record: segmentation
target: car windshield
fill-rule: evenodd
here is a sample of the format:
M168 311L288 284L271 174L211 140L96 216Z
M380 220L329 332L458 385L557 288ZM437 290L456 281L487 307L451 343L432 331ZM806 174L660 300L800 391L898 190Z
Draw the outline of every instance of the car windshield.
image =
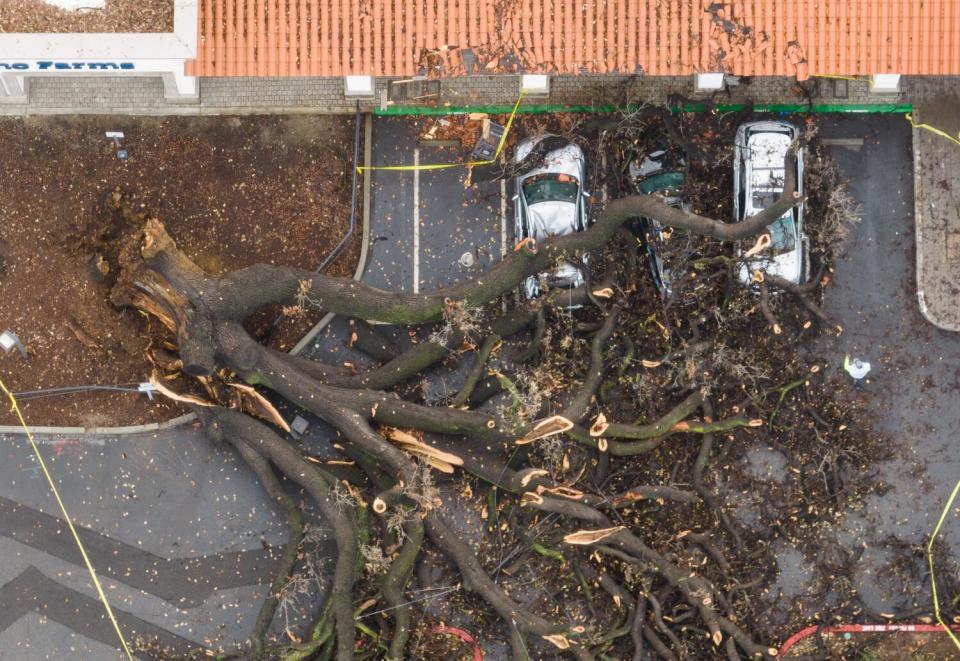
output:
M784 254L793 251L796 247L796 226L792 211L791 211L767 226L771 239L771 244L769 250L770 254L777 255Z
M570 175L549 173L535 176L523 181L523 193L528 205L533 205L540 202L556 201L576 203L579 187L576 179Z

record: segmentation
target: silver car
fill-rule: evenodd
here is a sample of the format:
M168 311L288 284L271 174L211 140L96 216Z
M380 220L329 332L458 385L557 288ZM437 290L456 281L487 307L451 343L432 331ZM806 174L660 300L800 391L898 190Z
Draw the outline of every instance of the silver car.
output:
M739 222L770 207L782 195L785 179L785 159L789 149L799 136L799 130L792 124L780 121L758 121L741 125L736 133L734 159L734 222ZM740 265L736 278L743 284L749 284L753 273L759 271L779 276L793 283L801 283L808 278L807 240L803 226L803 207L802 202L766 227L771 240L770 245ZM797 192L803 196L803 150L797 149L795 161L788 166L796 168ZM737 257L742 257L747 246L737 246Z
M546 153L541 165L516 178L515 211L515 229L517 242L530 238L539 243L553 236L561 236L585 230L589 224L585 201L589 196L583 189L586 173L584 154L580 147L573 143ZM587 262L584 257L584 264L560 263L551 271L527 278L522 287L527 298L535 298L545 289L578 287L585 282L583 269ZM521 162L546 135L542 135L521 141L517 148L514 159L515 163Z

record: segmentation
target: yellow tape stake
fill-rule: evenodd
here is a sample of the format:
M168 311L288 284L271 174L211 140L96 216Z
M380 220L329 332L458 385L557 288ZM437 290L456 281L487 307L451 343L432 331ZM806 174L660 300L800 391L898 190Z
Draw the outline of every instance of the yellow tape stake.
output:
M7 396L11 403L11 409L16 415L22 427L28 438L39 464L78 548L98 593L100 599L121 643L123 649L129 661L133 661L133 656L110 606L101 584L58 491L54 481L41 454L34 438L23 417L15 397L0 379L0 388Z
M927 554L929 565L933 600L936 620L947 633L960 651L960 641L951 629L942 619L938 597L935 577L933 555L933 546L947 515L951 509L960 489L960 481L958 481L951 494L943 510L936 526L932 534L927 547Z
M940 129L924 123L916 123L913 118L911 113L905 113L905 118L910 122L912 127L924 129L930 131L951 141L959 145L960 145L960 139L951 135Z
M489 165L495 163L500 155L523 97L522 93L518 98L511 112L503 134L498 143L497 148L492 159L480 161L461 162L457 163L410 165L376 166L365 167L360 165L356 167L357 172L361 173L368 170L389 171L439 170L462 167Z

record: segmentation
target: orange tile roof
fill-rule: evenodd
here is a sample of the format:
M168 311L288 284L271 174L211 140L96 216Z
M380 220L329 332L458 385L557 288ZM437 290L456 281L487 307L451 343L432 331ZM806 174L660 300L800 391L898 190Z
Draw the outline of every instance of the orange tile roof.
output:
M438 76L467 73L463 55L467 48L478 65L469 72L516 70L555 73L642 71L650 75L685 75L700 71L722 71L742 75L784 75L804 78L814 74L960 74L960 0L337 0L201 0L198 24L200 51L188 72L199 76L338 76L352 74L407 77L424 71Z

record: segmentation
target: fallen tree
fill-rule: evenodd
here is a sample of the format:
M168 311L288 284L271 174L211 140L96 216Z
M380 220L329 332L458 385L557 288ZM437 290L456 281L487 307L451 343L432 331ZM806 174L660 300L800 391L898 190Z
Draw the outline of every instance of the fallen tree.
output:
M687 534L675 544L705 552L722 576L732 569L712 536L723 534L742 546L739 533L704 480L715 435L764 425L764 420L739 412L715 419L711 397L719 388L704 355L703 321L693 320L694 336L640 362L631 336L639 273L636 238L623 228L628 221L641 216L727 243L755 236L800 201L791 175L779 200L769 209L739 223L725 223L664 204L657 196L631 196L611 201L587 231L519 246L494 268L460 284L426 294L389 293L352 280L263 264L219 276L206 274L181 251L160 220L135 214L118 194L111 199L115 208L135 229L119 249L120 275L113 289L113 300L156 317L175 335L182 372L199 379L206 396L183 396L212 440L233 445L287 514L291 538L270 595L259 615L248 648L223 652L228 656L352 659L356 652L355 610L362 595L372 596L392 617L382 620L376 641L387 658L403 658L412 629L412 607L404 596L419 557L428 543L454 564L466 588L480 597L507 625L514 659L532 658L531 639L583 660L629 640L635 659L647 658L648 648L664 658L674 658L694 643L680 641L694 635L731 659L771 657L776 653L739 624L727 591L676 552L658 550L630 527L620 512L648 499L692 505L712 511L721 528ZM587 586L597 586L613 600L621 621L605 630L530 610L513 599L456 530L435 487L431 474L469 474L508 495L525 511L552 517L565 532L558 543ZM303 525L275 473L293 482L314 502L333 531L338 554L323 608L300 642L271 641L267 634L281 587L295 569ZM313 306L356 320L357 343L381 365L358 372L289 355L257 343L242 326L246 317L273 303L293 309ZM561 299L583 301L583 330L591 337L566 389L552 394L553 409L541 403L527 410L512 376L486 366L503 341L528 334L530 338L518 361L535 361L546 335L560 333L544 320ZM663 484L636 484L613 494L606 489L612 466L685 435L702 438L689 489ZM585 252L604 255L605 277L574 292L556 292L494 316L495 303L515 290L524 279ZM613 421L606 391L638 369L672 374L678 401L655 420ZM343 460L325 464L310 461L280 433L286 423L268 400L248 385L264 389L318 416L338 430L335 446ZM445 405L429 405L400 389L444 360L475 360L463 389ZM577 479L556 479L549 470L524 463L523 450L559 439L581 449L582 469ZM403 351L366 322L416 326L436 323L444 329ZM389 567L373 586L359 584L372 515ZM602 557L643 573L642 589L628 588ZM684 604L683 633L662 614L666 600ZM821 323L826 319L804 288L787 287ZM497 408L482 404L502 388L513 405ZM771 319L766 284L763 289L764 314Z

